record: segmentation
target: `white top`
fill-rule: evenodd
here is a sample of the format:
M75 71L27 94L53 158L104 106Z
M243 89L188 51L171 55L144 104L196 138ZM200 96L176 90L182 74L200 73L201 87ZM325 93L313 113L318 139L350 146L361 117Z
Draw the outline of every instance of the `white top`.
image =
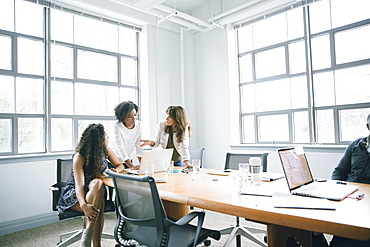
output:
M126 128L122 122L117 122L114 126L114 137L110 145L111 148L121 162L124 163L124 161L131 158L134 149L136 149L136 155L141 158L142 154L142 147L140 147L141 142L140 144L142 130L140 121L136 120L134 128L130 129Z
M180 155L182 156L182 160L190 160L189 145L189 133L188 128L186 128L185 133L184 140L180 143L177 142L177 140L176 133L173 133L173 140L175 148ZM169 134L165 133L166 121L167 120L161 120L157 125L156 131L156 135L154 140L155 144L154 147L158 147L160 144L164 150L167 146Z

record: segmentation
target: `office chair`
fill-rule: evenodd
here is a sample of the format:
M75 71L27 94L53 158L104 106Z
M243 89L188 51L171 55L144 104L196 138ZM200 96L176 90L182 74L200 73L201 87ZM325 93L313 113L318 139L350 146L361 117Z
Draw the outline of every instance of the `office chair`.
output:
M52 211L58 211L59 220L62 220L70 218L76 218L83 217L83 225L82 229L69 232L65 233L60 236L60 241L57 245L58 247L67 246L81 239L83 231L86 227L86 220L83 212L79 212L71 209L63 211L57 206L58 202L62 188L63 188L71 175L73 164L73 159L57 159L57 183L53 185L49 188L52 192ZM110 239L114 239L114 236L112 234L102 233L102 238ZM63 238L68 238L64 241L62 241Z
M225 244L224 247L228 246L232 242L235 237L236 239L236 245L239 247L241 246L241 236L243 236L257 244L261 246L267 246L267 244L256 236L255 233L266 233L266 230L253 227L247 227L240 224L239 217L236 217L236 225L220 230L221 235L226 235L230 234L230 235ZM262 160L262 168L265 173L267 170L267 159L268 153L255 154L241 153L232 153L228 152L226 156L225 166L225 170L228 169L238 170L238 163L245 163L249 162L249 157L260 157Z
M207 229L202 227L205 214L204 212L191 212L177 221L173 220L167 216L157 189L156 183L154 178L150 176L140 177L116 173L112 171L107 171L107 174L112 177L116 193L116 201L118 217L114 233L117 243L124 243L128 239L133 239L144 245L151 247L181 246L194 247L198 244L205 241L209 237L219 240L221 235L218 231ZM197 227L188 223L197 217Z
M195 159L199 159L200 161L200 166L202 169L203 165L203 156L205 148L203 147L204 148L190 149L189 148L190 158L191 160Z

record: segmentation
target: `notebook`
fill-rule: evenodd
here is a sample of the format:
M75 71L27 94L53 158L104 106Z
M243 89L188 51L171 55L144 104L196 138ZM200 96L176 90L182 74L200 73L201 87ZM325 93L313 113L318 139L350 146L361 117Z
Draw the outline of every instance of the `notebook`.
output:
M143 150L142 155L140 169L138 170L133 170L127 171L128 173L135 174L145 174L145 164L154 164L154 172L160 172L165 171L165 164L170 162L172 157L173 150L172 148L170 149L159 149Z
M293 148L289 148L279 149L278 152L282 166L290 192L295 195L299 195L322 198L339 201L343 199L348 195L352 193L358 189L358 186L352 185L348 185L345 183L338 184L333 181L327 182L320 182L314 181L306 156L302 148Z

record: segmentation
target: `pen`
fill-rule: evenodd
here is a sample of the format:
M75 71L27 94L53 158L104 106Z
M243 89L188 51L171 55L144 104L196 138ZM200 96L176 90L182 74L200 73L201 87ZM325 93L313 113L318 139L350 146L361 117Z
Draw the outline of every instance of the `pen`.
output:
M264 194L252 193L242 192L239 194L244 195L248 195L261 196L272 197L272 194Z
M307 207L291 206L274 206L274 208L280 208L295 209L306 209L321 210L337 210L334 208L324 208L316 207L318 208L312 207Z

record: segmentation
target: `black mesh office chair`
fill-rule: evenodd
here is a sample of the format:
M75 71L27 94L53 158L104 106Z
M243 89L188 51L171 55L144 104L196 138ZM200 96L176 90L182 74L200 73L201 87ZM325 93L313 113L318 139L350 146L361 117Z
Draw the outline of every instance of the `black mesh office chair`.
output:
M118 218L114 233L117 243L124 243L128 239L134 239L140 243L150 247L183 246L195 246L210 237L219 240L221 235L218 231L202 228L205 212L192 212L177 221L172 220L167 216L157 189L156 183L153 177L148 176L142 177L119 174L112 171L107 171L108 175L112 176L113 181L116 192L116 202L118 213ZM197 216L198 221L197 226L187 224Z
M257 233L266 233L267 230L253 227L248 227L240 225L240 221L239 217L236 217L236 225L220 230L221 235L230 235L224 246L224 247L228 246L232 242L235 237L236 239L236 245L239 247L241 246L241 236L243 236L257 244L261 246L266 246L268 245L254 234ZM255 154L245 153L234 153L228 152L226 156L225 169L239 170L238 163L245 163L249 162L249 157L260 157L262 160L262 168L265 173L267 170L267 159L268 153Z
M199 159L200 161L200 166L202 169L203 165L203 159L204 149L206 148L202 147L204 148L189 149L190 156L191 162L194 159Z
M57 205L60 196L61 190L65 185L71 175L73 164L73 159L57 159L57 183L53 185L49 188L52 192L52 211L58 211L59 220L62 220L70 218L76 218L83 217L83 225L81 229L62 234L60 237L60 241L57 245L58 247L67 246L81 239L82 233L86 226L86 221L83 212L79 212L71 209L63 211ZM103 233L101 238L114 239L114 236L111 234ZM63 242L63 238L68 238L66 239Z

